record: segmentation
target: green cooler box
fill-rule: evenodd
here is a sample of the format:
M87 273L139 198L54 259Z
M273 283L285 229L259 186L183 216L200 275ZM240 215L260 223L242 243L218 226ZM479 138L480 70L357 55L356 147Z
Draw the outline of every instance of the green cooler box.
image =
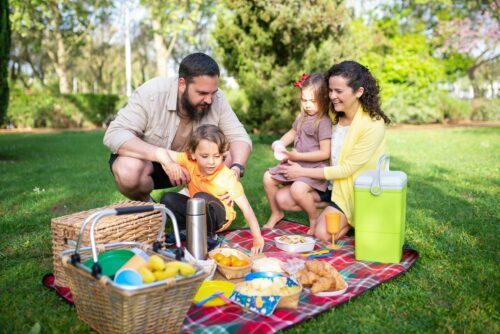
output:
M389 171L389 157L384 155L379 159L377 170L373 171L367 171L357 177L355 181L354 197L355 245L355 259L364 261L390 263L397 263L401 260L404 241L406 208L407 176L403 171ZM385 160L385 170L381 168Z

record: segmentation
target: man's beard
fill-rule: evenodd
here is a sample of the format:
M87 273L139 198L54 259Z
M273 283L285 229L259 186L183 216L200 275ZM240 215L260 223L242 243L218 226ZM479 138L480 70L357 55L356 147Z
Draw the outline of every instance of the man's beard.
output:
M196 121L200 120L209 113L211 108L211 104L203 104L207 106L208 107L204 110L200 111L197 110L195 105L193 105L189 99L188 92L188 88L187 86L181 98L181 104L189 119Z

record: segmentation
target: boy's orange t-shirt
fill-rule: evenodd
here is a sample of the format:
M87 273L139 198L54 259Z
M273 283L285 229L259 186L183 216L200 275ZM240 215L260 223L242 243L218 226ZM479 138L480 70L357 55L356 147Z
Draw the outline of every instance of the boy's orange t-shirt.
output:
M196 161L188 159L187 153L181 152L176 155L176 162L187 169L190 175L190 181L188 184L188 190L191 198L198 192L204 192L212 195L220 200L224 204L226 211L226 224L216 232L224 231L234 220L237 215L231 200L231 206L220 198L227 193L233 200L245 194L244 193L243 187L234 174L228 167L223 164L212 174L207 176L203 176Z

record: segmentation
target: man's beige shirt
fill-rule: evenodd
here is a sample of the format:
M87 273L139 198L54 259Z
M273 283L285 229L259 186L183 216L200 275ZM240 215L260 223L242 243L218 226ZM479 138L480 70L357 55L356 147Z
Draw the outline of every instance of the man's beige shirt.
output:
M148 81L136 89L130 97L127 105L118 112L117 116L110 124L105 134L103 142L114 154L126 142L132 138L137 137L151 144L170 149L181 119L176 113L178 89L178 78L157 77ZM231 108L223 92L219 89L216 93L209 113L198 122L193 122L193 130L202 124L212 124L218 126L226 136L229 142L242 141L252 145L251 139Z

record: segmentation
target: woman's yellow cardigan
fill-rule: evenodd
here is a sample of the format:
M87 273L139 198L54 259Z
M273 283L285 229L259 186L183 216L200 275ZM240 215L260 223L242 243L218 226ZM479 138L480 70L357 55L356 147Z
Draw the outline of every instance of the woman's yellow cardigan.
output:
M354 181L358 175L367 170L375 170L380 156L385 153L385 125L383 120L373 120L368 113L360 109L355 115L344 140L337 165L324 168L324 175L326 179L333 180L332 199L344 212L350 225L354 227Z

